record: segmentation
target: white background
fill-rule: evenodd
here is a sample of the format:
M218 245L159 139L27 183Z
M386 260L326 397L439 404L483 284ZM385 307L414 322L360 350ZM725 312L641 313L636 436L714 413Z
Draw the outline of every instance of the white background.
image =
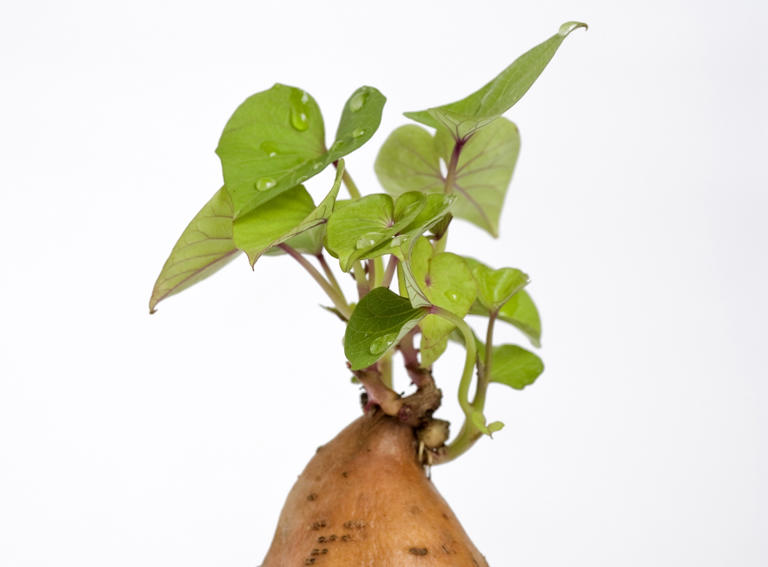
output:
M454 464L433 470L433 477L492 566L762 566L768 564L768 470L765 361L768 119L768 60L764 37L768 11L761 0L712 1L411 2L18 2L4 6L0 20L0 247L0 566L256 566L267 550L283 499L313 450L358 414L357 392L344 368L340 323L317 307L325 298L298 266L286 258L266 258L251 273L244 259L164 304L150 318L146 305L154 279L181 230L222 181L214 149L225 121L242 99L279 81L308 89L324 110L327 132L333 132L346 96L363 83L377 86L389 99L380 131L368 146L348 158L348 167L365 192L378 190L371 163L387 132L407 121L400 113L454 100L482 85L519 54L553 34L567 19L587 21L591 29L573 32L530 93L508 115L521 129L524 149L507 199L499 241L457 222L448 247L528 271L543 320L545 375L524 392L494 389L487 414L508 427ZM437 372L447 395L443 416L459 418L454 399L461 353L452 351ZM309 187L317 196L329 187L327 175ZM521 340L509 329L500 338Z

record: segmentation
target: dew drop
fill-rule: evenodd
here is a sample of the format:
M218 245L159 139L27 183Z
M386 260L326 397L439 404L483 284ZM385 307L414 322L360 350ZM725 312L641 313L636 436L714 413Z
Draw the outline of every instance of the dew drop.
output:
M374 355L378 355L386 351L395 341L398 335L391 333L376 338L372 342L369 348L369 352Z
M446 298L450 301L454 303L458 301L459 299L459 294L457 291L453 290L447 290L445 293Z
M272 188L276 185L276 181L272 178L262 178L257 181L255 186L256 186L257 191L266 191Z
M362 128L356 128L352 133L353 138L358 138L362 136L366 133L366 130Z
M375 245L382 236L382 234L377 232L372 232L366 234L362 236L356 241L355 246L356 249L363 249Z
M308 129L309 123L308 118L305 112L295 109L291 109L291 123L294 128L300 131L304 131Z
M296 89L292 92L290 98L290 108L291 106L290 117L291 124L297 131L306 131L309 126L309 98L308 94L304 91Z
M316 171L321 169L323 166L323 162L321 161L317 161L312 165L312 169Z
M351 98L349 102L349 107L352 112L356 112L360 110L364 105L367 99L369 93L367 87L362 87L355 92Z
M260 149L271 158L275 157L279 154L279 150L278 146L274 143L269 141L265 141L260 144Z

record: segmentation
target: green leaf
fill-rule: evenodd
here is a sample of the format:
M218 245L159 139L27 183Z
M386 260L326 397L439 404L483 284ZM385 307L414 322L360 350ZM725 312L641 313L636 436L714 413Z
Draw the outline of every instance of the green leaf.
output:
M282 243L288 242L301 252L317 253L317 230L313 230L325 224L333 211L335 200L341 186L344 164L342 159L339 164L333 186L321 203L316 208L311 197L304 187L299 185L281 194L242 217L234 221L234 238L236 246L246 252L253 267L260 256ZM320 246L322 246L322 232L320 232Z
M523 289L513 295L499 310L498 319L506 322L516 327L528 338L532 345L538 348L541 346L541 334L542 330L540 317L537 309L533 301L527 291ZM487 316L489 316L489 310L478 301L473 304L469 314Z
M492 120L502 115L522 98L550 61L565 38L574 30L580 28L587 28L586 24L578 22L567 22L561 26L556 34L522 55L483 87L461 100L423 111L404 113L407 117L431 127L447 126L456 139L463 139Z
M345 105L336 139L330 149L326 150L323 119L317 104L309 94L298 88L277 84L270 89L251 96L237 108L225 127L216 150L221 159L225 183L233 201L235 218L239 218L317 174L330 164L364 144L375 132L379 125L385 98L374 87L362 87L354 92Z
M520 136L517 126L505 118L500 118L481 130L477 131L461 148L454 178L449 190L459 195L453 211L454 215L469 221L497 237L499 221L506 193L510 184L520 150ZM448 164L455 143L443 129L436 133L435 141L440 155Z
M204 279L220 269L232 260L239 252L232 238L232 222L233 210L232 203L226 190L223 186L197 214L186 228L173 248L155 283L149 303L150 313L154 313L157 303L173 294L177 293Z
M490 313L498 310L515 294L526 286L529 282L528 275L516 268L507 268L493 269L472 258L463 257L469 267L478 285L478 300Z
M353 370L365 368L373 364L381 357L416 325L426 312L424 308L413 308L408 300L383 287L374 289L363 297L355 308L348 323L344 339L344 350Z
M424 194L413 192L401 195L396 202L387 194L373 194L346 203L335 211L328 220L326 246L330 253L339 259L342 271L349 271L355 262L360 259L378 256L384 251L376 250L391 241L393 237L410 226L427 203Z
M453 139L445 130L440 129L433 138L425 129L415 125L404 126L395 130L384 143L377 157L375 169L380 182L389 194L398 195L407 190L429 193L446 191L457 195L456 203L451 211L453 215L468 220L497 237L499 220L504 200L516 163L520 147L519 131L511 121L501 118L476 133L467 141L461 143L455 175L448 181L440 171L439 162L450 163L455 146Z
M541 347L541 334L542 330L540 317L537 309L533 301L530 296L525 290L521 290L510 299L499 311L499 319L511 324L523 332L535 347Z
M391 194L398 195L408 191L435 192L444 192L445 181L440 169L440 156L437 152L433 136L422 127L412 124L400 127L393 131L381 147L374 165L375 171L382 186Z
M541 359L535 354L516 345L507 344L493 347L491 369L489 381L505 384L516 389L521 389L531 384L540 376L544 369L544 365Z
M387 99L374 87L364 86L357 89L349 98L345 104L337 131L335 140L330 152L333 161L360 147L371 138L378 128L380 124L383 108Z
M445 252L435 253L434 249L427 239L419 238L415 244L410 259L410 269L423 295L431 304L445 309L462 318L467 314L477 295L477 285L470 270L461 256ZM421 344L421 364L425 367L430 367L444 351L447 343L448 337L455 326L443 318L428 314L420 324L422 333Z

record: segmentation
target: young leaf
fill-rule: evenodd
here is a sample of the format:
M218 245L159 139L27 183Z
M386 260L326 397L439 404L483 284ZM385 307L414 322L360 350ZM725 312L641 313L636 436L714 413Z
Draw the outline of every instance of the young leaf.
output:
M469 267L478 285L478 300L490 313L498 310L516 293L528 284L529 278L525 273L515 268L503 268L494 270L472 258L463 257Z
M368 367L380 358L419 322L426 312L424 308L413 308L408 300L383 287L374 289L363 297L355 308L348 323L344 339L344 348L346 357L350 361L352 370L356 370Z
M340 160L335 180L330 192L316 208L311 197L302 185L295 187L262 205L234 222L234 238L236 246L246 252L252 267L261 255L280 244L298 238L304 233L325 223L333 211L334 203L340 189L344 167L343 160ZM302 250L316 245L314 235L310 235L308 239L293 241L297 250L316 253L320 250Z
M394 236L409 227L426 204L426 199L423 194L412 192L401 195L396 202L387 194L372 194L347 203L332 214L328 220L326 246L330 253L339 259L342 271L349 271L356 260L381 255L374 251L392 240Z
M239 218L318 173L330 164L358 148L374 134L379 125L385 98L374 87L362 87L354 92L345 105L336 139L326 151L322 116L314 99L303 90L277 83L270 89L251 96L237 108L225 127L216 150L221 159L225 183L233 201L235 218Z
M457 139L465 138L488 122L500 116L520 100L532 85L550 61L565 38L574 30L580 28L587 28L586 24L578 22L567 22L561 26L556 34L519 57L491 81L475 92L456 102L419 112L405 112L406 116L420 123L436 128L447 123L453 124L452 132Z
M424 192L446 192L458 195L452 211L453 215L467 220L488 231L494 236L498 236L498 224L504 199L512 176L519 152L520 144L519 131L511 121L501 118L479 131L460 145L455 174L448 180L441 172L438 164L441 159L450 164L455 144L452 137L442 128L433 138L425 129L415 125L404 126L394 131L382 146L375 163L375 170L382 186L391 194L398 195L405 190L414 190Z
M531 384L540 376L544 369L543 363L537 355L516 345L507 344L493 347L492 358L490 381L505 384L516 389L521 389Z
M226 189L222 187L197 214L186 228L173 248L155 283L149 303L150 313L154 313L158 302L193 285L217 271L232 260L239 252L233 240L232 231L233 206Z
M500 309L498 315L498 319L511 324L520 330L528 338L532 345L538 348L541 346L541 323L538 311L532 299L526 290L522 289L510 298ZM488 316L490 311L477 300L470 309L470 314L477 315Z
M436 253L429 241L420 237L415 244L409 263L411 270L422 293L431 304L445 309L462 318L467 314L477 295L477 284L462 257L451 253L444 252ZM421 346L421 364L425 367L430 367L445 349L449 335L455 326L443 318L428 314L420 324L422 333Z
M225 183L232 199L236 219L301 183L298 178L312 174L312 162L321 158L325 152L325 136L323 120L318 105L309 94L298 88L276 83L272 88L255 94L244 101L235 111L224 128L216 151L221 160ZM318 171L324 167L321 162Z

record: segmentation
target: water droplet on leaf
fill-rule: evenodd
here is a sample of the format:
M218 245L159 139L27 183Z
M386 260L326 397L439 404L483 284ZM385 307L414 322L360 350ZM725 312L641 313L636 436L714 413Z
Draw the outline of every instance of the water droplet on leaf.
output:
M362 236L356 241L355 246L356 249L363 249L375 245L382 236L382 234L377 232L372 232L366 234Z
M305 91L299 90L295 90L291 93L290 100L290 104L291 108L290 113L290 118L291 124L296 130L303 131L307 130L309 126L309 96Z
M369 352L373 355L377 355L381 354L387 350L395 341L397 337L396 333L391 333L386 335L380 336L373 340L369 348Z
M276 185L276 181L272 178L262 178L257 181L255 186L258 191L266 191L272 188Z
M356 128L352 133L353 138L358 138L362 136L366 133L366 130L362 128Z
M312 169L316 171L321 169L323 166L324 165L322 161L317 161L312 165Z
M260 145L260 149L270 157L270 158L275 157L279 154L279 149L275 143L266 141Z
M445 293L446 298L450 301L454 303L458 301L459 299L459 294L457 291L453 290L447 290Z
M369 93L367 87L362 87L356 91L350 99L349 107L352 112L356 112L360 110L364 105L367 99Z

